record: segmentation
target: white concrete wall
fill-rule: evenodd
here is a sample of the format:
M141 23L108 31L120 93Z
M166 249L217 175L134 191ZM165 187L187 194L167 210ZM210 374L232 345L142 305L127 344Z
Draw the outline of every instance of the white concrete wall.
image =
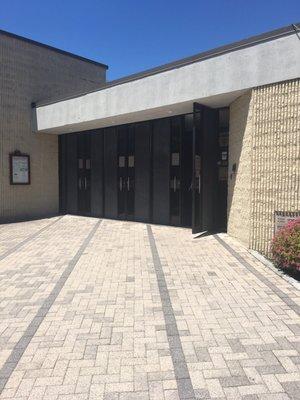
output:
M191 105L193 101L200 101L215 106L223 106L225 102L230 100L223 94L230 93L236 93L236 97L244 90L257 86L300 77L300 42L295 33L291 35L272 40L201 61L140 79L104 89L72 99L36 108L37 130L52 133L64 133L74 131L106 126L114 124L159 117L167 114L169 109L176 105L174 113L191 111ZM231 94L230 101L234 100Z

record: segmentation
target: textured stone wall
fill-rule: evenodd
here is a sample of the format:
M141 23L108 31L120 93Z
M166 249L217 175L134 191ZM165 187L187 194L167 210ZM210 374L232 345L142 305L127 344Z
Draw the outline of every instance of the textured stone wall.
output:
M11 220L36 217L56 213L58 209L58 136L32 133L31 118L31 103L64 95L70 95L80 91L96 88L105 81L105 69L99 65L86 62L0 33L0 222ZM13 186L9 184L9 153L17 149L31 156L31 185L25 186Z
M252 172L251 221L251 230L250 247L267 254L269 248L269 242L274 230L274 211L295 211L300 210L300 193L299 189L300 181L300 80L294 80L253 89L253 97Z
M229 144L228 199L228 233L238 238L246 245L249 245L250 226L251 172L251 147L252 119L251 96L251 91L233 102L230 107L230 121ZM232 170L234 163L236 166L236 172L233 172Z
M239 165L236 175L231 180L229 173L228 214L228 232L232 235L238 237L248 246L265 254L269 254L269 244L274 232L274 211L300 211L300 79L255 88L249 93L239 98L230 107L230 127L229 170L235 161ZM240 143L240 149L235 143Z

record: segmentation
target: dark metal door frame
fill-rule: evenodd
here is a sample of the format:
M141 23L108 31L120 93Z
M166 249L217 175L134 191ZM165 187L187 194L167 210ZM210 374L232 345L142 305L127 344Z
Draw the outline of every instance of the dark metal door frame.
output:
M137 124L133 124L101 129L94 131L67 135L60 143L61 151L59 164L65 163L64 167L60 165L61 183L60 187L61 205L61 210L76 214L81 213L78 194L79 188L89 189L89 180L85 181L86 176L78 167L77 145L80 138L93 136L97 135L97 139L92 142L94 146L102 148L103 154L97 165L97 173L92 171L92 180L91 185L96 185L98 190L91 189L92 196L96 193L98 199L101 199L98 207L90 200L92 213L98 216L102 214L108 218L121 218L118 214L119 176L119 163L117 146L119 129L126 130L127 139L125 159L126 178L122 182L122 186L128 193L128 186L132 193L133 212L128 215L128 198L126 194L126 215L121 217L125 219L135 219L138 195L135 191L135 187L138 183L134 179L139 178L139 188L145 188L142 171L135 169L146 166L150 170L146 176L150 191L143 190L139 193L149 196L149 201L139 199L139 220L150 222L166 224L170 224L170 182L174 184L174 175L171 170L172 166L172 156L170 148L170 117L139 123L140 124L148 124L146 131L147 146L142 146L142 151L147 150L148 157L146 161L141 162L142 155L139 153L139 161L136 165L139 148L135 146L136 137L139 133ZM217 111L194 102L193 112L190 116L190 127L193 124L189 131L193 149L189 170L192 175L191 199L185 202L185 208L189 202L192 213L192 228L194 233L204 230L210 223L211 215L214 209L210 205L206 206L210 199L210 194L214 189L210 179L212 174L207 174L207 165L212 166L209 155L205 149L212 152L212 157L214 157L212 141L208 140L215 130L214 122ZM98 151L93 148L92 152L83 159L83 169L86 169L86 159L91 160L91 170ZM179 152L180 184L180 190L183 191L182 160L182 147ZM128 142L129 129L133 132L133 147L129 155ZM134 156L130 162L133 166L129 177L129 156ZM142 213L141 208L145 204L148 212ZM102 185L98 182L100 178L104 181ZM64 152L68 155L64 161ZM206 208L204 215L202 207ZM182 115L182 120L185 124L185 120ZM182 214L179 221L182 223ZM184 124L182 134L184 135ZM203 192L203 181L205 186ZM176 184L178 180L176 175Z
M192 232L193 234L201 232L202 228L202 182L201 177L203 162L201 155L201 150L203 139L203 131L202 127L203 119L203 105L194 102L193 107L193 170L192 193Z
M118 167L118 217L119 219L128 220L134 220L134 201L135 179L135 157L134 150L135 146L134 139L134 124L123 126L118 129L118 144L117 149L118 153L117 157Z
M194 103L193 108L194 119L193 136L193 208L192 229L193 233L198 233L202 231L214 232L216 226L215 215L215 208L217 205L216 197L218 180L217 179L217 163L218 141L218 110L196 103Z
M86 133L85 134L79 135L77 139L77 157L78 179L78 214L83 215L90 215L91 211L91 165L90 142L90 135Z
M170 204L169 210L170 214L170 224L176 226L182 226L182 135L184 134L183 129L183 121L181 116L178 116L171 118L170 123L171 128L170 131L170 166L169 164L170 172L170 185L169 183L170 194L169 198Z

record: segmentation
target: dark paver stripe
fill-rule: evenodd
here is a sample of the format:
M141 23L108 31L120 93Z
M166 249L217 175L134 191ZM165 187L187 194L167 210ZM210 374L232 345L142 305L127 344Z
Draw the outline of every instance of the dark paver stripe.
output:
M230 254L234 257L249 271L253 274L268 287L285 303L295 312L300 316L300 306L295 302L285 293L281 290L267 278L262 274L258 271L250 264L236 251L228 244L222 239L218 235L214 235L214 237Z
M102 220L99 220L94 226L79 248L75 255L68 264L68 265L61 275L48 297L44 301L24 333L14 347L10 355L0 370L0 394L1 394L5 386L33 337L53 304L71 273L97 230Z
M15 246L7 250L4 254L0 255L0 261L2 260L16 251L35 238L39 235L44 231L49 228L55 224L61 219L64 217L62 216L60 216L60 217L50 223L44 227L40 229L36 232L30 235L24 240L19 243Z
M177 384L179 396L180 400L196 400L195 395L191 380L181 342L177 324L166 281L161 262L156 245L151 226L147 225L147 230L153 261L155 271L161 300L163 313L165 321L167 336Z

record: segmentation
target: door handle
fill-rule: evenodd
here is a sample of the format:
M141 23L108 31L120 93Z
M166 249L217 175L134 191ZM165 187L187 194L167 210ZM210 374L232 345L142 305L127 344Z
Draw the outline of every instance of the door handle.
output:
M128 176L127 181L127 190L130 191L130 179Z
M85 190L87 190L87 179L85 176L84 180L85 186Z
M78 180L78 184L79 190L82 190L82 182L80 177Z
M201 189L201 177L199 174L198 179L198 192L200 195Z
M123 180L121 176L119 179L119 190L122 191L123 189Z
M173 182L174 192L176 192L177 188L177 182L176 177L175 175Z

